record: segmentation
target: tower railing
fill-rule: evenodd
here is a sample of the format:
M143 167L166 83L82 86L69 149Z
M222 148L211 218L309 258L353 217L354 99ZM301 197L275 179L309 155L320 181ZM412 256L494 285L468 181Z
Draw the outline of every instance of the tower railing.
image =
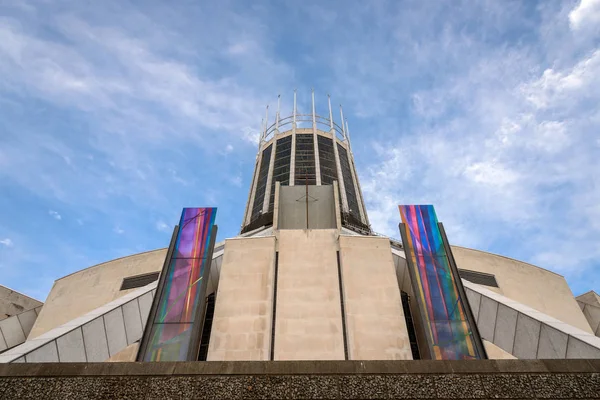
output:
M287 117L281 118L266 129L266 133L263 137L263 141L267 141L277 132L287 131L288 129L282 130L281 128L285 126L293 126L295 116L291 115ZM333 124L329 118L315 115L315 121L318 126L324 126L328 129L321 129L322 131L329 132L332 125L338 139L342 140L346 140L343 129L333 120ZM313 123L313 114L296 114L296 124L303 122Z

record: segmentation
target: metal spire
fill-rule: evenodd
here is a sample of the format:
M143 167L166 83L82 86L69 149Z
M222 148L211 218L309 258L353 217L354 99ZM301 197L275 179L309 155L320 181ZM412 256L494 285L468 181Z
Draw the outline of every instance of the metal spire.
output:
M330 128L333 132L334 127L333 122L332 112L331 103L330 95L328 93L328 100L329 114L330 124Z
M276 129L277 131L279 127L280 117L280 99L281 95L278 95L278 102L276 118Z
M268 126L268 114L269 106L267 105L266 107L265 122L263 134L263 138L266 139L266 137Z
M342 106L340 103L340 110L341 120L342 128L344 139L347 139L346 132L346 128L344 122L345 121L344 118L343 113Z
M297 105L296 98L296 94L297 90L295 88L294 91L294 97L293 114L293 128L296 128L296 120L297 108L296 103Z
M312 116L313 132L316 132L316 120L315 103L314 88L311 89L312 99Z

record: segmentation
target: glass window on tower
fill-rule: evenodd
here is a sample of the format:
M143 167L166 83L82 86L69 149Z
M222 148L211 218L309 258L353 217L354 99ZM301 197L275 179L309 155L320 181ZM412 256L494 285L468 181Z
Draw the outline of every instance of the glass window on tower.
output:
M315 161L314 154L314 147L313 134L297 134L296 137L295 160L295 185L316 185Z
M290 166L292 135L277 140L276 147L272 180L271 187L269 207L269 211L273 211L274 207L275 188L275 184L278 180L281 185L289 185Z
M332 185L333 181L337 180L337 172L334 152L333 143L332 139L318 135L318 146L320 166L321 176L321 181L323 185Z
M261 162L258 178L257 185L252 212L251 219L252 221L259 217L262 212L266 186L271 155L272 145L269 145L263 152Z

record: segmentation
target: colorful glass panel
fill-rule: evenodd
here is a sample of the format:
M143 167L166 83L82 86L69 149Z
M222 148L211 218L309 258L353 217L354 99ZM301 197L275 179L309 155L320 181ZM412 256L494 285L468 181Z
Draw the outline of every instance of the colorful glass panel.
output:
M416 296L419 303L421 312L433 359L444 360L478 359L482 358L476 347L473 329L466 317L465 306L459 294L457 285L461 284L458 276L454 276L439 227L436 214L432 205L401 205L399 208L403 224L406 228L404 248L408 260Z
M193 329L200 329L201 321L195 320L198 313L198 309L203 301L201 297L202 279L205 269L210 267L210 259L212 235L216 214L216 208L183 208L173 252L166 271L166 276L159 299L155 317L152 323L149 342L143 361L186 361L191 344Z

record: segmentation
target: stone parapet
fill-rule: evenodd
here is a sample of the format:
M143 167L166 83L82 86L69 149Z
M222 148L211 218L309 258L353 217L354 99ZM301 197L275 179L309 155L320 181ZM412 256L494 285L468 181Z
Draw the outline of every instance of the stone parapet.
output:
M168 399L270 399L298 398L307 399L387 399L392 398L415 399L453 399L476 398L480 399L503 398L508 399L541 398L569 399L576 398L598 398L600 394L600 360L484 360L480 361L328 361L139 363L72 363L50 364L0 364L0 399L32 398L39 399L97 399L116 398L139 399L153 398Z

